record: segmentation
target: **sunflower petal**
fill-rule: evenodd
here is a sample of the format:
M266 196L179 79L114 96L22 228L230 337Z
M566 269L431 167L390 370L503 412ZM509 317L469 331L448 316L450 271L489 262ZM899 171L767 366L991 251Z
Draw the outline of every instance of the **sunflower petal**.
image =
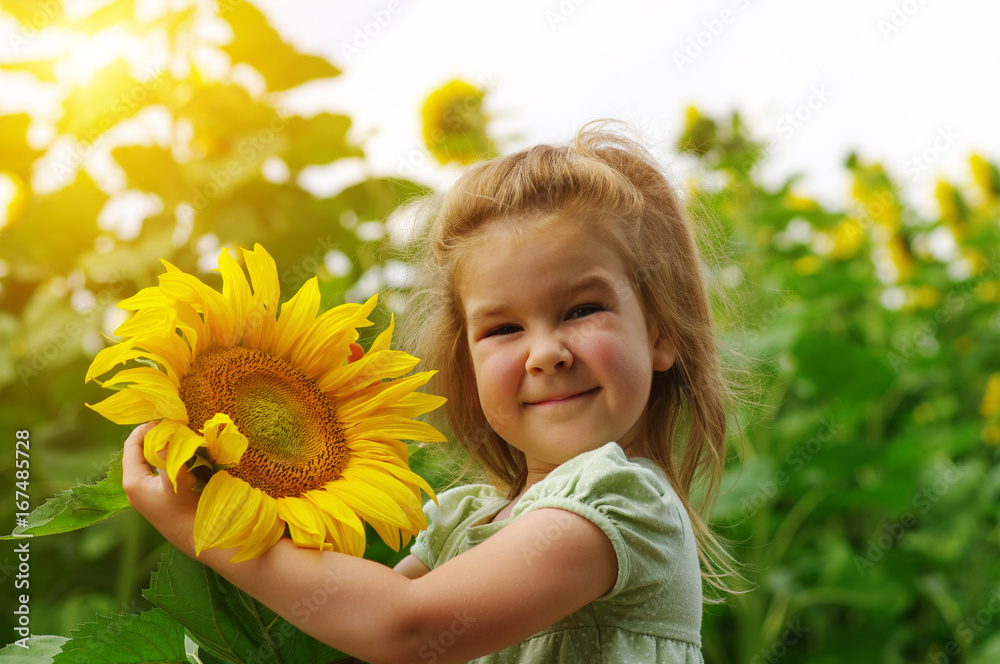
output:
M287 523L290 533L295 544L302 547L322 549L326 538L326 530L325 525L315 511L306 500L292 496L277 498L278 515Z
M271 350L273 354L287 360L294 348L298 344L317 314L320 304L320 296L317 279L313 277L307 281L293 297L282 305L275 327Z
M273 339L280 292L276 265L273 259L260 244L256 244L253 251L243 249L244 259L251 281L253 293L244 333L244 345L256 348L271 348Z
M218 269L223 279L223 297L229 301L235 318L235 329L239 330L239 334L241 338L251 307L251 291L244 272L228 249L221 249L218 261Z
M242 334L242 329L237 329L237 324L232 304L219 293L193 276L179 271L164 274L159 276L160 287L163 292L179 301L190 304L201 310L209 324L213 339L218 346L229 347L239 342Z
M356 393L372 384L372 382L399 377L409 372L419 363L419 359L402 351L392 350L378 350L373 352L369 351L358 360L347 365L336 367L319 376L316 381L317 388L333 400L339 400Z
M284 534L285 522L278 517L276 500L262 491L253 489L261 494L257 517L252 529L236 556L230 560L235 563L256 558L272 547Z
M339 408L337 413L346 421L352 421L378 412L383 405L395 403L403 397L410 394L417 388L425 384L436 372L432 371L425 371L390 382L383 383L361 391L353 398Z
M373 323L366 318L377 304L377 296L373 296L363 304L349 303L337 306L316 318L303 335L302 342L295 347L290 358L290 362L301 369L307 376L317 376L327 368L340 365L346 360L350 352L349 344L358 339L359 335L356 328L369 326Z
M194 523L194 542L197 556L206 548L214 547L219 539L224 536L231 524L239 517L251 488L245 481L232 477L227 471L219 471L212 476L205 487L199 500Z
M172 305L174 300L163 293L161 289L157 286L142 288L137 294L119 302L117 306L124 310L133 311L149 307L168 307Z
M146 367L121 370L114 376L103 383L104 387L109 387L126 383L131 384L121 392L129 392L139 395L157 408L160 414L147 419L159 419L164 418L187 422L187 411L178 394L178 386L171 381L169 377L158 370Z
M214 463L222 465L233 465L237 464L245 452L249 444L248 438L239 431L236 425L226 413L217 413L205 423L201 430L211 459Z

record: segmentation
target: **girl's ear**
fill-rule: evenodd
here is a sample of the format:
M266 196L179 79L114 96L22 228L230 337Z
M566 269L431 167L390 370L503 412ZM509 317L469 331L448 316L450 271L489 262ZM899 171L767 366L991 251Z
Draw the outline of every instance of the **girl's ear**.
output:
M652 353L653 367L653 371L666 371L672 367L676 358L676 349L674 343L662 336L658 336L653 345Z

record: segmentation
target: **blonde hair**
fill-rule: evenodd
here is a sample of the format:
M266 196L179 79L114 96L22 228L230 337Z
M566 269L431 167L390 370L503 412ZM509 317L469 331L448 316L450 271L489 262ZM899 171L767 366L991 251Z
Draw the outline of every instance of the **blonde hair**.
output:
M676 350L676 360L670 370L655 373L647 406L645 438L649 456L667 475L688 513L698 542L704 581L719 591L729 591L728 579L736 575L734 563L701 516L709 513L719 485L727 454L727 418L732 394L720 361L713 315L694 232L678 196L650 153L637 142L613 130L618 123L599 122L586 125L566 148L540 145L470 167L453 185L436 210L424 248L422 280L415 289L407 332L416 353L430 366L439 369L432 391L448 398L445 410L452 432L471 457L481 464L496 486L513 498L526 484L525 457L491 429L481 408L466 335L464 313L453 280L462 257L482 238L487 227L499 222L516 231L531 232L540 225L590 219L619 251L642 306L651 332L670 341ZM692 507L692 493L702 495L701 513Z

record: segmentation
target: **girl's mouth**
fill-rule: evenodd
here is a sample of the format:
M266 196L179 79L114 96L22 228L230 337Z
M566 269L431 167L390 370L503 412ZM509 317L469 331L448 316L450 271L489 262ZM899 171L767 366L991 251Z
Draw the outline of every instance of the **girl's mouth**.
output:
M553 405L563 403L569 403L596 392L600 388L597 387L589 389L571 392L564 392L545 397L536 401L527 401L524 405L535 406L540 406Z

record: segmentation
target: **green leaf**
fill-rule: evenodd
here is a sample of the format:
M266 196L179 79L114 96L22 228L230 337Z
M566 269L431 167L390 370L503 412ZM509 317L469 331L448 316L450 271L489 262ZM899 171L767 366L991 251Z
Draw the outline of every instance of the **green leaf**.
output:
M363 157L362 150L348 141L347 134L352 123L348 116L328 113L321 113L309 118L295 116L290 118L286 130L293 139L289 142L286 150L281 156L291 170L297 171L309 165L326 164L345 157Z
M38 269L43 268L49 273L69 274L72 270L78 255L94 246L94 242L101 233L97 219L108 198L84 169L79 169L72 184L45 196L33 198L17 223L3 229L8 232L0 245L0 257L16 265ZM53 168L53 173L59 176L72 170L69 165L59 161Z
M27 518L28 526L16 528L11 535L0 537L0 539L15 539L19 537L48 535L66 532L92 525L131 508L122 486L121 454L117 454L112 461L106 477L94 485L85 485L74 487L59 494L34 510Z
M222 48L235 63L245 63L256 69L265 78L269 90L273 92L290 89L312 80L338 76L341 72L333 64L321 57L299 53L293 46L283 40L261 12L249 2L241 2L231 5L224 3L219 13L231 24L234 34L232 42Z
M63 645L62 652L54 657L53 664L188 664L185 648L184 628L159 608L137 615L116 615L109 618L98 615L97 622L84 624L74 632L73 638Z
M32 635L27 642L27 648L19 646L16 642L9 645L0 650L0 661L4 664L52 664L54 657L60 652L62 645L68 641L66 637L50 635Z
M58 124L59 132L72 134L78 138L77 149L81 156L90 150L91 146L101 140L107 132L119 123L133 116L146 106L154 102L152 91L159 84L162 70L148 69L143 72L142 80L133 79L131 65L124 59L118 59L95 73L89 84L74 87L64 102L64 113Z
M210 569L171 547L161 560L157 571L153 573L149 589L143 592L144 597L169 614L187 629L191 637L200 647L216 656L237 664L260 661L284 662L288 664L300 662L331 662L346 656L305 634Z
M893 381L894 376L884 360L867 348L827 335L814 334L802 337L793 349L799 363L799 375L814 383L822 394L848 401L859 401L883 395Z
M125 172L128 180L129 187L157 194L168 204L180 196L189 192L183 189L179 180L179 168L170 151L159 146L128 145L114 148L111 152L112 156Z

